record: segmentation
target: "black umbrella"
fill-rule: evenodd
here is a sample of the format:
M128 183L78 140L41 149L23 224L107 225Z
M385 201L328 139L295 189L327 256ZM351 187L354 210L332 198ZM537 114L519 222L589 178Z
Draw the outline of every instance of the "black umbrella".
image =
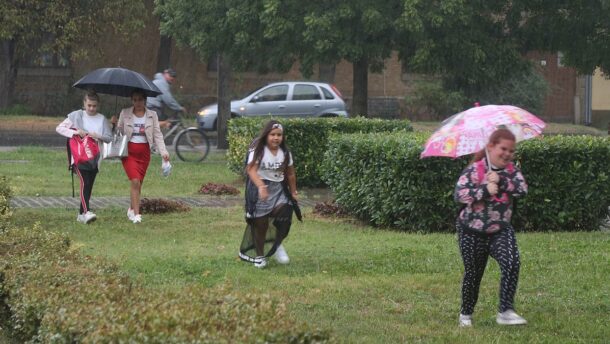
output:
M76 82L72 87L83 89L90 89L100 93L126 97L130 97L133 91L138 90L142 91L148 97L154 97L162 93L150 80L140 73L124 68L100 68L89 73Z

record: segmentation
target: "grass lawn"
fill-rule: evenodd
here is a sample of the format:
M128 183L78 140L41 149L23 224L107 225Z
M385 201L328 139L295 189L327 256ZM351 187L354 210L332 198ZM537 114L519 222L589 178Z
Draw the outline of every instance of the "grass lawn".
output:
M85 254L107 257L136 279L153 288L181 288L190 284L210 286L226 283L243 292L268 293L288 304L291 312L298 320L329 329L342 341L352 343L395 343L410 342L469 343L568 343L601 343L610 338L610 331L606 325L610 307L609 283L610 279L610 233L602 232L518 234L522 257L522 274L516 300L518 309L529 321L528 326L511 328L495 325L499 271L495 262L490 263L484 278L473 329L458 329L459 293L462 267L455 237L451 234L411 234L385 230L376 230L351 221L318 218L307 210L304 223L295 224L285 245L292 261L285 267L274 262L264 271L237 260L236 253L245 227L241 208L192 209L188 214L145 216L143 225L132 225L126 218L123 209L103 209L98 212L99 220L88 227L74 222L74 211L61 209L16 209L14 218L17 223L25 225L38 221L49 229L67 233Z
M516 303L518 309L529 321L528 326L512 328L495 325L499 276L497 264L491 260L482 284L473 329L457 328L462 266L454 234L417 234L374 229L354 221L319 218L305 208L305 223L295 223L285 245L291 258L289 266L280 266L274 262L266 269L260 270L238 260L237 251L245 225L241 207L230 208L195 208L189 214L145 215L143 224L137 225L128 222L123 208L98 209L98 222L85 226L75 222L75 209L15 209L13 219L19 226L39 222L49 230L66 233L84 254L106 257L147 287L177 289L193 285L214 286L226 283L243 292L266 293L288 304L291 314L298 320L329 329L341 342L352 343L473 343L604 343L610 336L607 322L610 311L610 232L548 233L522 233L518 235L522 258L522 271ZM16 195L70 195L70 179L66 169L64 151L30 147L11 152L0 152L0 175L8 175ZM159 173L160 161L157 156L153 159L143 190L144 196L194 195L203 182L241 183L235 174L228 172L223 155L215 155L207 163L196 165L176 161L172 176L165 180ZM94 197L102 195L128 196L128 184L120 163L106 163L95 186Z
M10 184L13 188L16 195L23 196L71 196L71 177L67 167L67 155L65 149L48 149L40 147L22 147L15 151L7 152L0 152L0 175L8 176ZM174 156L172 174L167 179L161 175L161 159L159 155L153 155L143 186L143 197L178 196L189 196L196 195L201 185L210 182L230 184L243 189L243 183L239 176L227 170L225 156L221 153L210 153L204 163L198 164L185 163L179 160ZM93 192L94 196L129 196L129 183L120 161L104 161L96 180ZM78 193L78 179L75 175L75 187Z

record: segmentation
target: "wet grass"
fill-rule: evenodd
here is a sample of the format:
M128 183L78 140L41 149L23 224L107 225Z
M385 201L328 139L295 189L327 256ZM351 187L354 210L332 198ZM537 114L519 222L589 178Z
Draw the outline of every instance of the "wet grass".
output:
M245 226L241 207L194 209L188 213L145 216L143 224L135 225L127 220L123 209L103 209L98 212L99 220L88 226L76 223L73 209L16 209L14 217L16 223L25 225L40 221L48 229L66 233L85 254L106 257L148 287L178 289L191 285L213 286L227 283L244 292L267 293L289 304L290 311L298 320L329 329L343 342L352 343L509 343L603 343L610 335L606 323L610 308L610 293L607 287L610 280L610 232L554 233L519 233L518 238L522 256L522 271L516 302L518 309L529 321L528 326L512 328L495 325L499 276L497 264L491 260L482 284L473 329L457 328L462 267L455 236L450 234L416 234L376 229L352 221L320 218L306 210L304 223L295 223L285 244L292 262L285 266L272 262L267 269L260 270L237 259L237 251Z

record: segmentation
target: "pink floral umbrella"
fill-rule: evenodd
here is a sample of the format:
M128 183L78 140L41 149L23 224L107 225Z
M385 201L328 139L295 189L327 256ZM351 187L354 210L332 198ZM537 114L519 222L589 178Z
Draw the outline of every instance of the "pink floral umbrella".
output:
M529 139L540 135L546 124L540 119L527 111L515 106L507 105L487 105L472 108L457 114L443 121L442 126L433 133L426 143L420 158L436 156L455 158L477 152L485 148L489 138L494 131L500 127L504 127L512 131L518 141Z

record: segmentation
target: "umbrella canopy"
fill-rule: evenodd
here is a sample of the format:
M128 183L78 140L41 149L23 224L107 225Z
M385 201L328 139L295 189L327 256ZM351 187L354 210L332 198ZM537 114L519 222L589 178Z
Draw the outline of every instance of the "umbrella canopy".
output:
M130 97L133 91L138 90L143 91L147 97L154 97L162 93L150 80L140 73L124 68L100 68L89 73L76 82L72 87L83 89L91 89L99 93L107 94L125 97Z
M484 149L492 133L500 127L504 127L512 131L518 142L540 135L546 124L540 119L527 111L515 106L507 105L487 105L472 108L457 114L443 121L441 127L435 131L426 143L420 158L435 156L455 158L461 156L471 154Z

